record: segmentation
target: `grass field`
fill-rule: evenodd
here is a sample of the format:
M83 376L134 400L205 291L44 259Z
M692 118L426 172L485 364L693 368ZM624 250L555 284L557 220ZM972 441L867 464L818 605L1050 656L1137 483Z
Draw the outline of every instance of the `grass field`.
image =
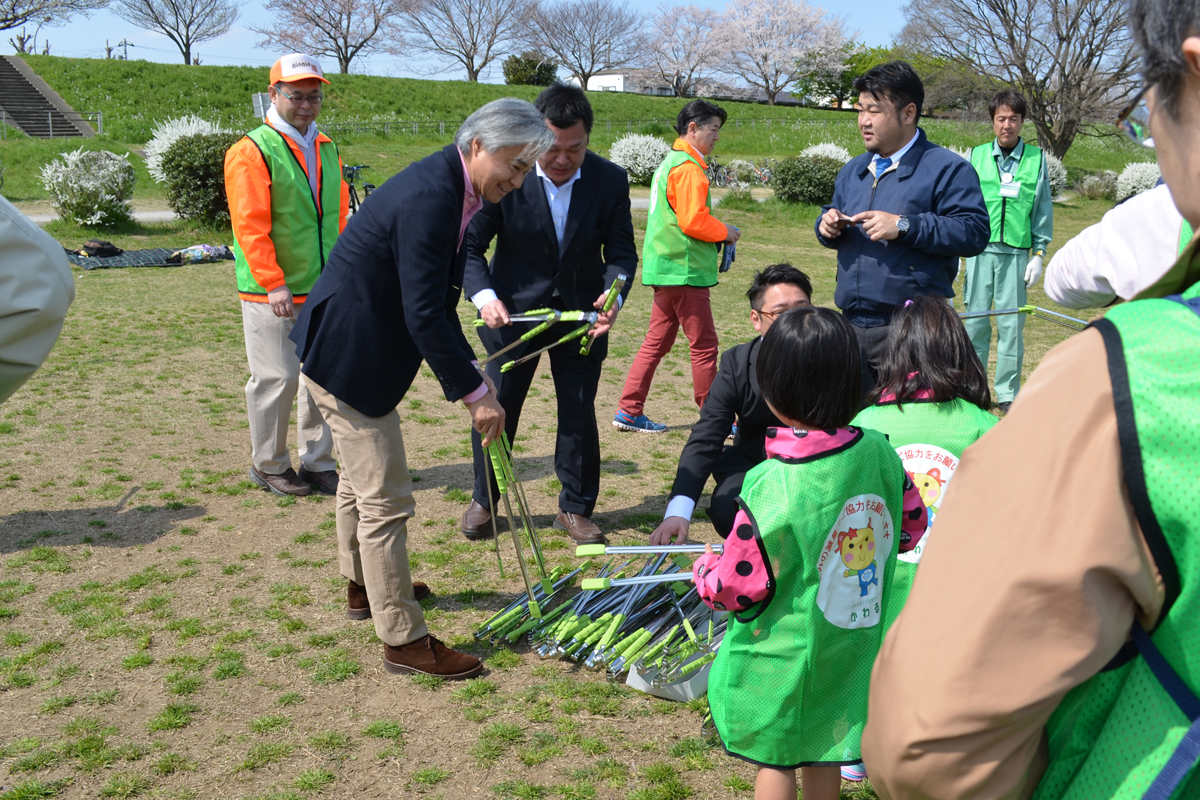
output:
M0 680L6 724L0 734L0 784L16 787L4 798L63 797L254 798L380 797L676 800L750 798L754 770L699 737L699 707L654 700L558 660L542 661L525 649L476 648L469 634L519 590L510 546L503 548L509 578L501 580L488 544L465 541L456 529L471 483L468 416L447 402L426 369L399 407L418 501L409 539L413 574L434 588L424 607L433 633L483 656L490 671L472 683L448 684L386 675L370 622L349 622L344 615L344 581L337 576L331 499L278 499L246 481L249 452L243 390L247 373L232 265L76 273L78 297L47 365L0 410ZM650 292L637 285L615 327L597 406L604 457L601 496L594 518L614 543L640 543L661 517L680 451L695 417L686 344L679 344L658 371L647 413L671 427L660 437L619 433L608 425L628 367L648 325ZM812 275L817 304L831 305L835 257L810 232L816 209L768 203L732 204L718 213L745 232L734 269L712 294L723 349L752 336L743 292L753 270L786 259ZM564 534L549 531L558 493L553 470L554 391L544 364L525 407L516 458L551 564L577 564ZM228 231L194 230L177 223L133 226L105 236L128 248L228 239ZM1060 243L1100 216L1108 204L1082 201L1056 205L1056 240ZM1025 327L1030 369L1067 331L1035 320ZM63 241L87 239L93 232L55 222L50 231ZM712 527L698 517L694 537L713 541ZM846 786L844 798L873 798L871 790ZM646 213L634 212L640 241ZM1038 287L1030 302L1049 306Z
M149 138L156 122L191 113L242 131L257 124L251 113L250 94L265 87L267 68L174 65L149 62L26 56L28 63L77 110L105 113L105 135L91 140L32 140L20 135L0 142L0 163L5 167L4 197L48 212L39 170L58 153L81 147L130 153L138 176L134 202L140 207L165 207L161 188L151 180L137 151ZM481 104L501 96L536 98L538 87L529 87L333 74L321 120L324 125L385 119L460 121ZM785 158L815 143L834 142L857 154L863 150L853 113L768 106L752 103L722 103L730 114L716 152L723 160ZM380 132L331 131L341 149L344 162L370 164L369 180L377 184L433 148L451 142L454 126L449 124L444 135L423 131L416 135L395 129L386 137ZM589 94L597 119L591 142L592 149L606 155L614 140L626 133L626 120L658 120L636 126L637 130L670 140L673 134L667 123L675 118L682 103L676 99L594 91ZM1100 138L1080 136L1064 161L1072 177L1105 169L1120 170L1131 161L1153 160L1150 152L1114 135ZM993 138L989 124L928 118L921 123L932 141L948 146L967 148ZM1031 124L1025 132L1026 139L1037 139Z

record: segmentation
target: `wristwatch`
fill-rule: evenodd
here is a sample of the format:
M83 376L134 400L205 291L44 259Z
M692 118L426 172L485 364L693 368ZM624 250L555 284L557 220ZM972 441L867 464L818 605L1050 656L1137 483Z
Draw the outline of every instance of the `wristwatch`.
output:
M898 233L897 239L902 239L906 236L910 229L910 221L908 217L903 215L898 217L896 222L896 226Z

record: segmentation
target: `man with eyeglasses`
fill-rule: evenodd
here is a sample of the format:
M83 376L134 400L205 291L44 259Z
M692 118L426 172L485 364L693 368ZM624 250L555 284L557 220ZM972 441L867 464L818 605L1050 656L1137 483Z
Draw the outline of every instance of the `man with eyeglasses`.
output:
M1193 239L1159 281L1049 352L1031 376L1011 414L966 452L937 518L938 540L924 555L914 588L874 663L862 753L880 798L1088 798L1196 798L1200 789L1195 767L1200 747L1200 547L1200 243ZM1194 228L1200 221L1200 4L1193 0L1131 0L1126 11L1131 37L1140 51L1145 104L1124 115L1122 125L1136 142L1146 143L1151 134L1162 176L1181 215Z
M336 240L346 224L349 196L337 147L316 126L324 97L322 87L328 83L316 59L296 52L279 59L270 70L269 94L272 102L263 124L233 145L225 156L225 181L235 241L236 270L250 376L245 388L252 448L250 478L256 484L280 496L306 496L313 490L330 495L337 493L338 479L331 432L299 377L301 365L289 338L298 310L323 269ZM298 474L292 467L286 440L293 400L297 398L298 452L301 465Z
M722 354L719 369L690 436L682 452L664 519L651 535L651 545L683 543L688 533L692 514L710 475L715 481L707 514L718 534L724 538L729 535L738 509L737 500L746 472L765 460L765 441L767 428L784 426L770 410L759 391L756 360L763 336L778 317L790 309L811 306L812 287L808 276L786 263L770 266L755 275L747 293L751 305L750 321L758 335L752 341L735 346ZM732 426L736 430L733 445L724 445Z

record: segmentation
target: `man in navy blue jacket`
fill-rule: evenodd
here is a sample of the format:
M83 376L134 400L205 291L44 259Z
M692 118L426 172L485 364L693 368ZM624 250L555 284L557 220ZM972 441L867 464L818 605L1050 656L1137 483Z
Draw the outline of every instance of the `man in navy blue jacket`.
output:
M815 223L820 243L839 252L835 303L855 327L863 357L865 392L873 385L877 358L886 339L892 310L915 296L930 295L951 298L960 258L980 254L988 243L991 225L976 172L967 160L929 141L917 124L924 99L923 85L913 68L902 60L874 67L853 82L858 94L858 124L867 152L851 160L838 175L833 199Z

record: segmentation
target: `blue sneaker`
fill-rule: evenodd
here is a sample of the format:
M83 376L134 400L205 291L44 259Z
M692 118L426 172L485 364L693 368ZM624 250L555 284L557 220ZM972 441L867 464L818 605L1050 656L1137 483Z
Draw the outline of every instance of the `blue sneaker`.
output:
M860 762L859 764L841 767L841 776L843 780L854 782L861 782L866 780L867 776L864 764Z
M656 423L650 420L644 415L633 416L619 409L614 418L612 425L621 430L650 433L660 433L667 429L666 424Z

